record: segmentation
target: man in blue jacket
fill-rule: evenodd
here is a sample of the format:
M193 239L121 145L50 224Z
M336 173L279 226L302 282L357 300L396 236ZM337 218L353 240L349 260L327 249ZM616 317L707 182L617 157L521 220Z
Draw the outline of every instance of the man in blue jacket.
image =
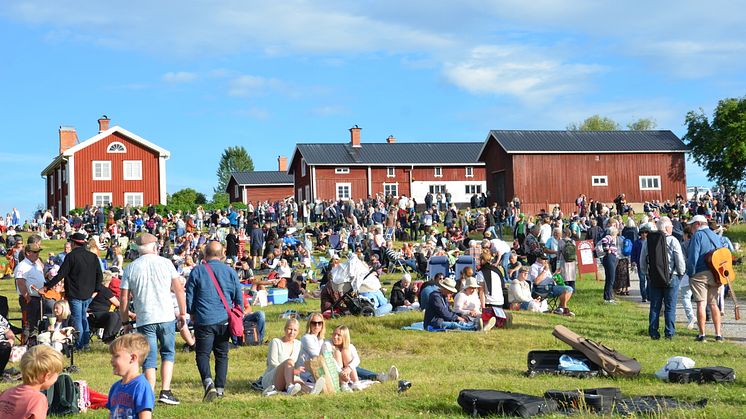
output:
M705 342L706 305L710 306L712 319L715 331L715 341L724 341L721 332L721 321L720 310L717 305L720 284L715 279L706 262L705 257L709 252L721 246L720 238L709 228L707 220L703 215L695 215L689 223L692 235L687 252L687 273L690 278L690 286L692 293L692 300L697 304L697 318L699 333L695 341Z
M473 331L477 329L474 323L460 316L449 307L447 300L450 295L457 293L455 281L451 278L443 278L438 284L438 289L434 290L429 296L429 302L424 317L424 329L428 331L437 331L449 329L456 329ZM494 319L490 319L492 326L494 326Z
M194 324L196 361L205 391L203 401L209 402L223 395L227 377L229 344L231 336L228 326L228 313L216 287L215 281L221 289L228 307L242 306L241 287L236 271L220 261L225 254L222 245L216 241L212 241L207 244L205 252L206 263L195 267L191 272L186 288L187 309ZM211 377L210 364L210 352L215 353L215 380Z

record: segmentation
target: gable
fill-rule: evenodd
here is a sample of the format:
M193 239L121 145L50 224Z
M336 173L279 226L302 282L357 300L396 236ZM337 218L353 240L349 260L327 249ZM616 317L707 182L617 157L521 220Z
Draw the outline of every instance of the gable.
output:
M70 148L62 153L63 156L71 156L77 152L98 143L103 140L107 139L111 136L115 136L120 141L125 140L138 147L146 148L155 153L160 157L165 157L167 160L170 156L170 152L150 142L139 136L124 129L119 126L115 126L94 136ZM107 148L110 143L107 143L106 146Z

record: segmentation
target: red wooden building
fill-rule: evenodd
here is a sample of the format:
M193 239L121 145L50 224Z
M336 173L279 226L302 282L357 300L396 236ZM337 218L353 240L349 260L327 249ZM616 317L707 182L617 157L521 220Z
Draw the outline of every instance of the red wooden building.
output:
M141 206L151 204L166 204L166 161L170 156L170 152L118 126L109 128L109 119L105 116L98 120L100 133L79 143L75 128L63 126L59 128L59 154L40 174L46 178L46 205L58 216L67 214L70 210L88 205L103 206L111 204L115 206Z
M230 198L230 202L241 202L245 204L252 202L261 201L276 202L293 195L293 176L287 173L287 157L278 156L278 171L262 171L240 172L232 172L226 190Z
M360 128L356 126L350 129L350 143L338 143L297 144L288 171L294 178L296 201L361 199L376 195L411 196L421 203L429 190L432 194L450 192L454 203L468 203L473 194L481 194L486 190L484 164L476 160L482 143L472 142L433 142L401 143L391 136L383 143L360 143Z
M504 204L516 196L520 198L523 212L536 214L541 208L549 210L556 204L567 213L571 212L579 194L584 193L590 199L610 203L619 193L625 193L628 203L641 203L645 201L673 199L677 193L684 195L686 191L685 162L686 145L670 131L502 131L492 130L486 139L479 154L479 160L486 164L488 199L492 202Z

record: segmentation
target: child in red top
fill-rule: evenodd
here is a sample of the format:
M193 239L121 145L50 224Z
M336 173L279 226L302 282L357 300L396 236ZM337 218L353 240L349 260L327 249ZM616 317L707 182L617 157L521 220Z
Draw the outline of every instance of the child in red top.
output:
M64 366L64 358L61 353L48 346L40 345L31 348L22 357L20 366L23 380L23 384L9 389L0 394L0 419L14 419L25 418L42 419L47 417L47 397L40 391L49 389L56 381Z

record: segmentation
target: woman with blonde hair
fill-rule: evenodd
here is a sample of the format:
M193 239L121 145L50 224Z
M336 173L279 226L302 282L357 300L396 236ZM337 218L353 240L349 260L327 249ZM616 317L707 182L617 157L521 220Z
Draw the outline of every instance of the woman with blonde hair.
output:
M267 358L267 368L262 377L263 396L270 396L282 393L293 396L301 391L301 380L299 375L305 371L305 367L294 368L300 354L301 346L301 342L296 339L299 331L299 323L296 318L288 319L284 327L284 335L280 338L273 338L269 345L269 350Z

